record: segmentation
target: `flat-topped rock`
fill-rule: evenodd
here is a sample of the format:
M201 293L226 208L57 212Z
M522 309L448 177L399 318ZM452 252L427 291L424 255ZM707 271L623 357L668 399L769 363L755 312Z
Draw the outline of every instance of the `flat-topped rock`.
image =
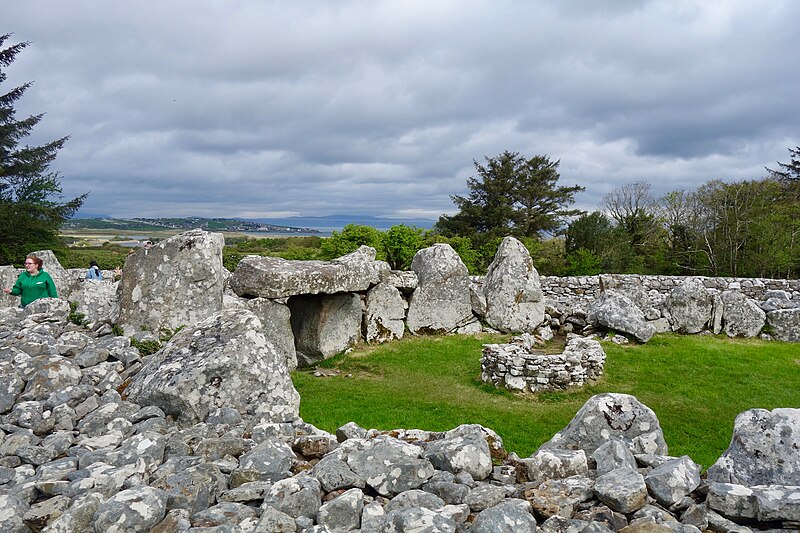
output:
M372 247L362 246L356 251L331 261L310 261L290 260L274 257L247 256L240 261L230 279L230 287L238 296L249 297L280 298L299 295L324 294L365 291L371 286L378 283L381 271L389 267L384 263L375 261L376 251Z

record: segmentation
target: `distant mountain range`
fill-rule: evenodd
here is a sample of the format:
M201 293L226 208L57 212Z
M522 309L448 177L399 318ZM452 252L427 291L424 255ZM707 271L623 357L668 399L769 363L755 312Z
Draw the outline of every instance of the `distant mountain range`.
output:
M104 217L100 218L78 218L69 220L62 224L62 230L77 229L117 230L140 231L144 232L171 229L187 230L198 228L211 231L246 232L261 232L295 234L312 234L321 232L313 228L277 225L241 219L185 217L175 218L119 218Z
M437 220L406 218L402 219L381 217L366 215L335 214L323 216L304 216L280 218L255 218L250 220L263 223L331 229L342 229L346 224L366 225L382 230L388 229L395 225L403 224L425 229L431 229Z
M316 217L312 216L300 217L244 219L238 218L212 218L190 217L154 218L117 218L105 216L74 218L65 222L62 226L62 230L93 229L99 230L156 231L170 229L187 229L199 228L211 231L248 232L297 234L315 234L341 230L346 224L366 225L381 230L385 230L400 224L426 229L432 228L436 221L427 219L394 219L363 215L329 215Z

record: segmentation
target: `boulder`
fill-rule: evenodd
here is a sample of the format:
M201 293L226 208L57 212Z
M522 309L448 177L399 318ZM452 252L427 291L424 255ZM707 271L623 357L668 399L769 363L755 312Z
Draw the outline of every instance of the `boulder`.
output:
M650 307L650 299L646 290L641 280L641 276L624 274L600 274L598 277L600 288L602 292L613 292L621 294L627 298L632 302L643 312L647 311Z
M533 333L544 319L544 300L539 277L527 248L515 238L508 236L503 239L487 272L483 287L486 303L485 319L490 326L503 332L520 333L524 332Z
M358 250L331 261L311 261L289 260L273 257L246 256L238 264L230 279L230 287L238 296L273 298L280 298L301 295L366 291L370 286L378 283L381 271L388 270L388 264L375 261L376 250L362 245Z
M63 267L58 260L53 252L49 250L40 250L31 253L43 260L43 265L42 269L48 273L55 283L59 298L67 300L70 295L74 287L77 283L77 279L71 276Z
M717 461L708 469L707 476L710 481L738 484L747 486L775 484L800 486L800 408L779 408L771 411L760 409L752 409L739 414L735 419L733 434L729 447Z
M127 257L120 285L120 311L118 323L127 334L141 330L158 331L162 328L175 329L181 326L196 324L222 310L223 277L222 250L224 239L221 233L210 233L200 230L191 230L165 240L148 249L142 249Z
M623 467L611 471L598 477L595 482L595 493L599 499L614 511L626 514L635 512L643 507L647 502L647 489L643 476L637 471L628 467Z
M426 445L423 457L431 461L435 468L457 474L461 472L467 472L476 480L481 480L487 477L492 471L492 461L489 446L485 437L477 431L463 435L445 435L443 439L433 441Z
M85 280L76 284L76 288L70 294L69 301L77 305L74 311L84 315L85 320L89 323L100 321L106 321L110 323L117 323L119 312L118 283L110 280Z
M291 312L291 324L295 339L298 366L306 367L338 354L359 341L361 337L362 305L359 295L351 293L294 296L289 299L288 305Z
M632 335L639 341L643 343L649 341L655 331L653 326L646 321L644 314L638 306L623 294L611 291L602 292L600 297L592 303L587 313L586 320L589 324L606 328Z
M574 450L581 449L590 455L609 439L615 438L621 441L635 454L644 453L666 455L668 450L659 422L654 412L631 395L616 393L606 393L592 396L578 412L565 429L559 432L549 441L542 445L543 449L561 448Z
M133 488L120 492L99 505L94 516L94 530L111 532L122 531L133 533L142 532L148 532L165 517L167 506L167 497L163 491L147 486Z
M673 320L673 329L678 332L692 334L698 333L706 328L712 317L713 305L713 297L701 281L695 278L689 278L673 289L667 298L665 305Z
M800 342L800 308L785 308L768 312L766 315L767 324L772 327L772 336L777 340L789 342Z
M583 476L588 475L588 466L586 452L580 449L578 450L554 449L540 449L529 458L520 460L526 467L528 479L536 483L541 483L549 479L561 479L576 476Z
M293 386L286 367L284 355L276 353L261 332L263 327L257 317L250 311L227 310L217 314L194 326L185 328L177 334L158 352L150 356L142 370L134 377L125 392L130 400L142 405L155 405L174 418L191 423L204 421L209 412L219 407L230 407L275 421L295 420L298 416L299 396Z
M730 337L744 337L749 338L758 336L765 324L766 315L756 302L737 291L725 291L718 295L715 304L715 313L719 313L714 329L714 334L722 331Z
M347 456L346 462L351 470L382 496L391 497L407 490L418 488L434 474L434 468L430 461L422 457L423 450L419 447L404 442L389 436L379 436L374 439L367 441L362 441L363 447L359 450L350 452Z
M4 266L0 266L0 288L11 288L16 281L21 271L21 270L9 265ZM15 308L20 306L20 297L11 295L0 291L0 308L6 308L8 307Z
M263 327L262 332L267 340L273 347L276 352L284 356L287 368L290 372L295 370L297 366L297 359L294 336L292 331L290 310L287 305L278 301L265 298L256 298L246 301L245 306L258 317Z
M517 499L511 499L500 503L481 512L477 515L470 530L473 533L535 533L537 529L536 521L532 515L530 502Z
M453 331L472 320L472 307L470 295L468 271L458 255L448 244L437 244L418 251L412 261L412 269L416 272L419 282L410 299L406 322L409 329L413 334L444 333Z
M700 465L696 464L687 455L668 461L652 470L645 478L645 482L651 495L663 505L668 508L680 501L696 489L700 484Z
M367 292L365 303L366 307L364 317L364 334L366 342L376 342L381 343L402 338L405 327L405 315L407 304L398 289L388 283L380 282Z

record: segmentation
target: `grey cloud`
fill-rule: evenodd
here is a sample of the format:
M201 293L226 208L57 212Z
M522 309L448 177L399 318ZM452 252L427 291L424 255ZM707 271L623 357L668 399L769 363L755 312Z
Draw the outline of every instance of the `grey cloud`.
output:
M11 80L37 82L21 101L20 114L48 112L30 142L72 135L56 162L67 196L92 190L85 210L123 216L180 214L210 216L286 212L320 215L342 212L380 215L452 212L451 194L464 194L473 162L506 149L560 159L564 183L587 186L577 201L590 210L612 188L636 180L652 181L656 193L697 186L711 178L760 178L764 166L783 159L800 136L796 95L800 80L799 37L793 26L800 16L800 4L789 2L764 3L753 0L720 5L697 1L519 2L304 2L239 0L222 3L178 1L123 4L91 0L15 3L3 16L15 39L33 41L9 70Z

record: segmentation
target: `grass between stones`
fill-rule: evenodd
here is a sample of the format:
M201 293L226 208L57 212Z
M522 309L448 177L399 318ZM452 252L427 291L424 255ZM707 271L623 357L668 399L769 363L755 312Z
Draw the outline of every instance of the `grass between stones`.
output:
M315 377L311 371L293 372L293 381L302 398L300 413L304 420L330 432L352 420L363 427L382 429L413 428L441 431L466 423L477 423L495 430L503 439L505 448L526 458L567 424L590 396L604 392L631 393L656 413L672 455L688 455L707 469L729 445L736 414L751 408L800 407L800 345L752 340L734 340L718 336L685 336L660 334L645 345L602 343L607 355L604 378L596 384L579 390L555 393L513 394L480 382L480 360L482 343L507 342L508 337L476 336L411 337L379 346L362 346L321 363L333 376Z

